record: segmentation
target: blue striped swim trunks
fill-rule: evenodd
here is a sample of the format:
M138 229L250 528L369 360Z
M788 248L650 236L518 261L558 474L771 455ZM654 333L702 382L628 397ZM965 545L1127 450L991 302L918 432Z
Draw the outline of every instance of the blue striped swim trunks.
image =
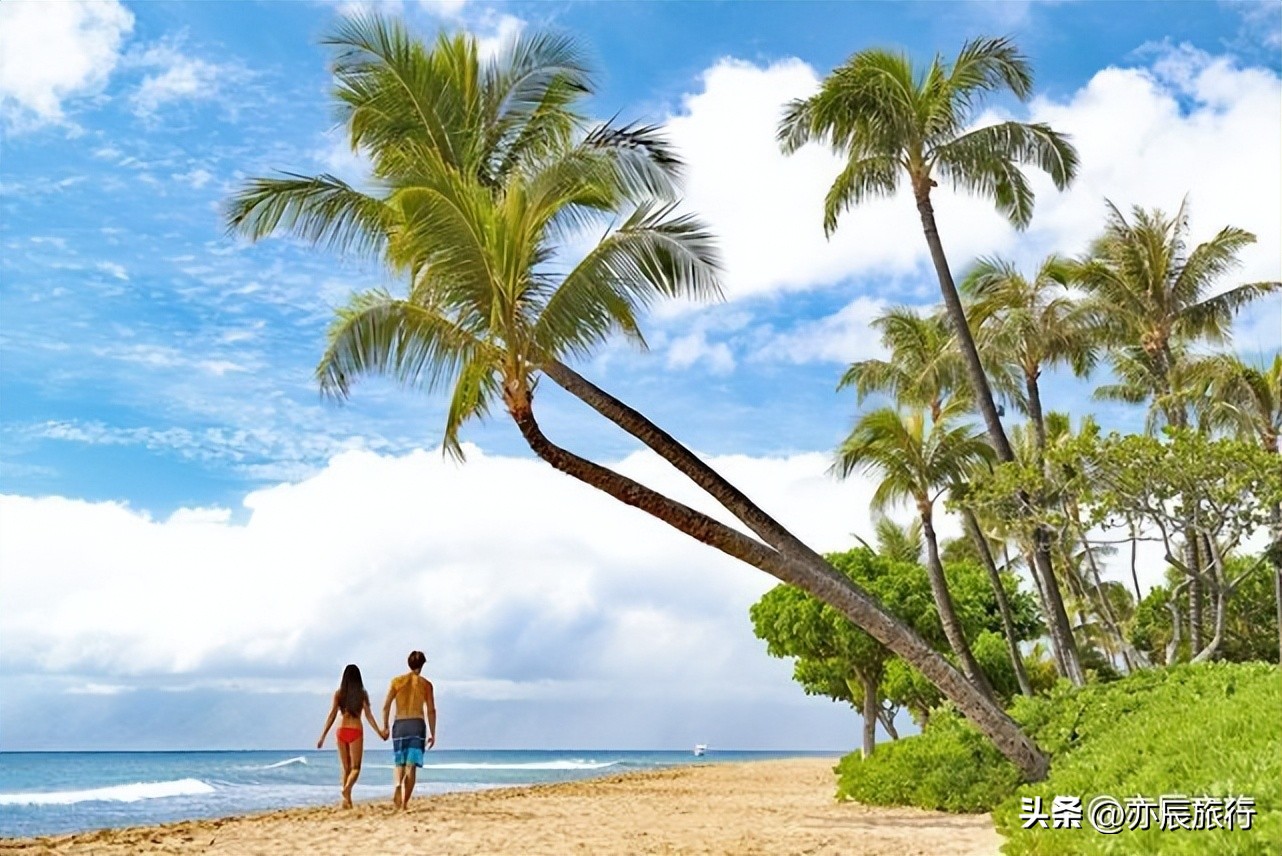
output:
M392 725L392 737L394 756L393 765L422 767L427 734L426 721L420 717L412 719L397 719Z

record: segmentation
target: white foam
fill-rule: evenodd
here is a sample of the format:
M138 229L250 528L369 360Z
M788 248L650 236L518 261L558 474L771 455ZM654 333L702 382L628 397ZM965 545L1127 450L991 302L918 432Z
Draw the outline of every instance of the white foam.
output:
M203 781L189 778L170 781L126 784L93 789L75 791L0 793L0 805L65 805L95 801L132 802L149 799L179 796L206 794L214 792L214 788Z
M620 762L600 762L577 760L557 760L557 761L504 764L500 763L458 763L424 764L424 768L439 769L464 770L468 769L487 770L591 770L607 768L615 765Z
M305 756L299 756L284 760L256 768L265 770L278 768L294 764L301 764L306 765L308 762Z

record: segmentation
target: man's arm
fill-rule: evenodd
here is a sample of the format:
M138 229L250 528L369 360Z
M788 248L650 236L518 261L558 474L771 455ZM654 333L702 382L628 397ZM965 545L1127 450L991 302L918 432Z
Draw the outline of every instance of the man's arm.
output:
M424 678L425 687L424 698L424 703L429 731L427 742L427 748L432 748L435 742L436 724L436 710L434 700L434 693L432 683Z

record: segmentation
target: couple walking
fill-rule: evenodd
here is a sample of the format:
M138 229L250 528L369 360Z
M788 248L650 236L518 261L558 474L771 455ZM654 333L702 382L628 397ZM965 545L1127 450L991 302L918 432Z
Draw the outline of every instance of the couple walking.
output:
M336 737L342 770L342 805L346 808L352 805L351 794L360 774L363 755L362 712L381 739L392 738L394 754L394 805L399 809L407 806L415 785L417 769L423 765L423 753L435 744L436 714L432 684L420 674L427 657L420 651L412 651L406 659L410 670L392 680L383 706L381 728L373 715L368 694L364 688L359 668L352 663L345 667L339 689L333 695L331 708L316 748L321 748L336 719L341 715ZM396 709L396 717L389 730L389 720L393 704Z

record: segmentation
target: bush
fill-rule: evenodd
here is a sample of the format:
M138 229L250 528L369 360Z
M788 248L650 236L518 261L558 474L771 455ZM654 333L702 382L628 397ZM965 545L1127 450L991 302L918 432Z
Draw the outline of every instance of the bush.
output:
M858 752L845 756L838 765L838 797L875 805L910 805L923 808L959 812L987 811L1011 794L1021 780L1016 768L1003 758L993 744L951 710L942 709L933 714L923 734L880 745L866 761Z
M993 813L998 830L1008 838L1002 851L1013 856L1116 854L1277 854L1282 835L1282 689L1278 668L1259 663L1189 665L1145 672L1112 685L1087 687L1051 711L1034 702L1025 721L1042 746L1055 754L1048 780L1020 788ZM1083 808L1100 793L1123 800L1138 795L1155 798L1165 795L1254 797L1258 809L1250 830L1198 831L1124 830L1115 835L1100 834L1084 823L1084 829L1022 829L1021 798L1041 796L1045 807L1055 795L1081 796Z
M1144 671L1113 683L1074 689L1061 682L1045 697L1017 699L1010 713L1052 757L1051 775L1045 782L1019 787L1017 771L973 727L946 708L935 713L922 734L882 746L866 762L856 752L839 763L838 797L879 805L906 805L954 811L993 811L998 830L1008 838L1002 850L1011 856L1089 856L1093 854L1276 854L1282 831L1282 678L1277 667L1259 663L1235 664L1212 663ZM1106 836L1091 829L1022 829L1021 798L1041 796L1045 811L1056 795L1081 797L1083 808L1102 793L1124 800L1136 796L1251 796L1258 810L1250 831L1128 831Z

